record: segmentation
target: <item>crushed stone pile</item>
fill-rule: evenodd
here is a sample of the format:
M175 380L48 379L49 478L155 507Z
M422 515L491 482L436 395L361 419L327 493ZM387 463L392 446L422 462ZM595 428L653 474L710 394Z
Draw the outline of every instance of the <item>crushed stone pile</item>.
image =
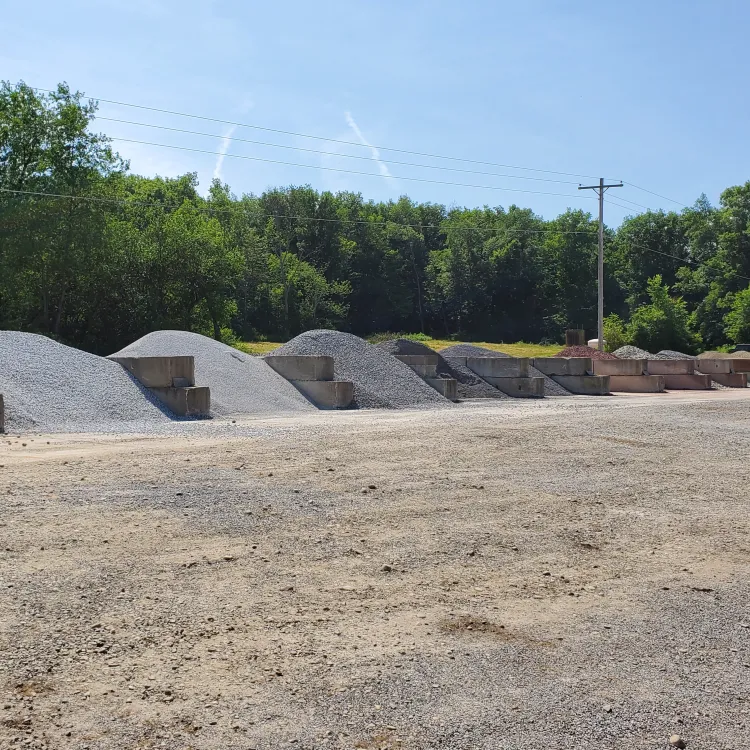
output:
M301 334L272 352L276 355L328 355L334 358L336 379L352 381L354 385L354 397L352 406L356 408L402 408L418 406L444 406L450 403L405 364L396 359L385 350L377 347L352 334L328 330L312 330Z
M612 360L618 358L613 354L605 352L583 345L566 347L555 356L560 357L583 357L601 360Z
M665 359L669 358L659 354L653 354L635 346L627 345L621 347L614 352L615 356L620 359L650 359L652 360Z
M192 332L171 330L162 330L148 334L111 356L194 356L196 385L210 387L212 412L220 416L270 416L317 410L314 406L290 383L275 371L259 357L253 357L215 340Z
M456 360L448 361L440 354L423 343L401 338L382 342L376 346L394 355L436 355L438 359L437 373L439 377L452 378L457 381L457 394L459 399L484 398L508 399L510 397L500 391L477 375L467 367Z
M461 343L447 348L441 351L441 355L450 363L451 358L462 357L510 357L510 355L483 347L465 343ZM530 365L529 370L529 377L544 377L544 393L546 397L553 396L568 396L572 394L553 380L534 367Z
M750 358L750 352L742 350L741 351L737 351L732 353L730 356L733 358L739 358L743 359L746 358Z
M661 350L656 356L655 358L659 358L672 360L689 359L696 359L693 355L686 354L678 351L670 350Z
M0 331L0 392L4 395L7 431L78 432L149 432L155 425L169 424L174 416L118 364L102 357L60 344L42 335L11 331Z
M743 351L731 353L712 351L708 351L702 353L697 356L698 359L734 359L741 358L739 359L750 358L750 352Z

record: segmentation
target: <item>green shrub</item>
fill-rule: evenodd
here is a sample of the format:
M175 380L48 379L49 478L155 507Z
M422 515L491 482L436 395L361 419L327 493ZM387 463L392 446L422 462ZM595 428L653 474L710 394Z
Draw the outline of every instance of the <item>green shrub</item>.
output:
M606 344L606 351L611 352L631 343L627 331L625 322L621 319L619 315L613 313L604 318L604 322L603 333Z
M724 316L724 330L729 339L735 343L745 343L750 340L750 286L748 288L734 295L730 311Z

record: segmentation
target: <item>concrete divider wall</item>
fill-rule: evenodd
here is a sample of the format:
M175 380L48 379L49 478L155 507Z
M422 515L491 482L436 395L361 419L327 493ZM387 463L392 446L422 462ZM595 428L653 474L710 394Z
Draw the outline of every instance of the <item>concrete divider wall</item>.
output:
M533 358L533 366L546 375L551 376L584 376L592 371L592 358L567 358L555 357L553 358Z
M312 381L332 381L334 377L334 358L326 355L268 355L263 358L270 367L287 380Z
M576 395L609 395L610 391L610 376L582 375L551 375L552 379L567 390Z
M210 389L205 386L193 386L191 387L160 387L151 389L155 396L177 416L210 416Z
M291 380L290 382L304 395L320 409L343 409L350 406L354 396L354 384L350 381L316 380Z
M665 381L664 376L658 375L647 375L625 376L614 375L610 377L610 391L615 392L640 393L656 393L665 391Z
M123 357L113 356L108 358L118 363L128 371L144 386L150 388L187 387L195 385L195 376L194 357L190 356Z
M731 360L732 364L732 372L739 373L750 373L750 358L739 358Z
M712 387L712 376L707 374L681 373L676 374L663 374L666 390L710 390Z
M452 378L424 377L426 382L444 397L452 401L458 401L458 384L456 380Z
M722 374L727 374L732 372L732 366L733 360L729 359L696 359L695 361L696 369L700 372L711 374L717 373Z
M478 357L468 357L466 360L466 366L476 374L486 380L490 378L528 378L529 370L529 358L522 358Z
M655 375L693 375L695 371L695 364L694 360L684 359L682 360L647 360L646 367L648 374Z
M646 359L618 359L614 360L600 359L602 360L595 359L593 362L593 374L598 375L625 376L639 376L644 374L646 366Z
M544 398L544 378L540 377L500 377L484 376L484 379L499 390L507 395L518 398Z
M747 373L713 373L710 377L715 381L724 386L734 388L747 388Z

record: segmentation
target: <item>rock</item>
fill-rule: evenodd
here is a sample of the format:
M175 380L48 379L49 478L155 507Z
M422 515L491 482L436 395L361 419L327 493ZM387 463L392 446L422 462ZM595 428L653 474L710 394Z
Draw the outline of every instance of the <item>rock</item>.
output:
M393 571L391 570L393 570L391 566L386 564L381 569L382 571L388 573Z
M675 734L670 737L669 741L669 745L673 747L678 748L681 750L685 748L687 744L680 736Z
M613 708L611 704L605 704L603 707L603 711L607 713L612 713Z

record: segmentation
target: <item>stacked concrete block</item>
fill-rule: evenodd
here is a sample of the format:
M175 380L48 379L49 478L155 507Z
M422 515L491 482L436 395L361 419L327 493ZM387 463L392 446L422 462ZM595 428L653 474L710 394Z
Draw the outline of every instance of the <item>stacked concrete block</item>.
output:
M572 393L580 395L608 395L610 391L610 375L596 375L592 374L593 367L591 358L578 357L574 358L555 357L533 358L533 366Z
M710 375L713 380L725 386L730 387L744 388L747 387L747 367L743 359L723 359L695 359L696 367L699 371Z
M712 382L710 375L695 372L695 361L690 359L682 360L647 360L646 367L648 373L652 375L661 375L664 379L666 390L711 390Z
M529 377L529 358L493 357L468 357L465 364L470 370L505 394L517 398L544 398L544 377Z
M354 395L354 384L350 381L334 381L334 360L332 356L318 355L268 355L264 359L267 364L279 374L290 382L307 398L320 409L342 409L350 406Z
M149 389L157 399L178 416L192 416L197 417L210 416L210 390L207 386L195 386L195 377L194 356L137 357L123 357L113 356L109 358L117 362L145 387Z
M662 392L665 388L665 381L663 375L645 374L647 361L643 359L594 359L593 364L593 371L595 375L606 375L610 377L610 391L615 392L647 393L652 392Z
M426 382L446 398L453 401L458 400L457 391L457 380L450 378L442 378L438 376L438 355L395 355L397 359L407 365Z

